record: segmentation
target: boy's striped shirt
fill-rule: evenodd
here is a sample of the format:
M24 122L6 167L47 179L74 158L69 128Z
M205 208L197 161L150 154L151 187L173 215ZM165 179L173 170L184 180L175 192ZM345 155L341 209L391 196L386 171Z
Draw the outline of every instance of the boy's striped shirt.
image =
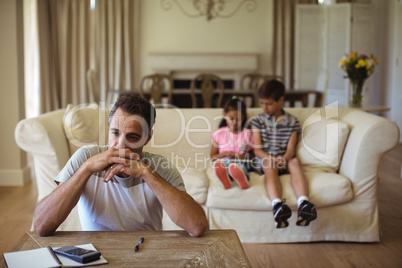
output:
M293 131L294 132L301 133L300 123L296 117L282 110L284 114L276 120L272 117L264 113L262 113L252 118L250 124L256 128L260 131L262 145L262 149L269 154L275 156L284 155L287 149L287 145L291 135Z

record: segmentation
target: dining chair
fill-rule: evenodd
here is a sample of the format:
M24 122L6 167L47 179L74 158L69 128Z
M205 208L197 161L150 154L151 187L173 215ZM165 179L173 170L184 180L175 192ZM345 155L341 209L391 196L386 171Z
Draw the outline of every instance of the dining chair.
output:
M321 92L321 97L317 99L318 95L316 95L315 106L317 107L321 107L325 106L326 102L326 96L328 88L329 76L329 74L327 70L326 69L322 69L319 74L317 78L316 85L316 90L319 92Z
M283 76L278 75L264 74L266 75L262 75L262 77L264 81L265 83L265 81L274 80L274 79L277 80L282 81L280 82L284 83L284 79Z
M255 72L249 72L251 73L247 73L242 76L240 82L240 86L241 90L245 90L252 91L254 96L253 99L253 103L255 107L259 107L258 89L262 84L264 81L263 75L259 73Z
M88 89L90 96L90 102L94 102L94 101L98 100L97 87L96 75L96 71L93 69L88 69L86 73L86 81Z
M250 90L254 91L258 89L259 87L260 82L262 78L262 76L260 73L252 72L251 73L247 73L242 76L240 82L240 88L243 90Z
M154 105L162 105L162 97L167 95L167 104L171 104L172 102L173 81L171 76L166 74L154 74L145 76L141 79L139 91L140 95L144 98L150 100L152 99Z
M208 73L204 73L196 76L192 81L190 86L193 108L198 108L197 97L197 90L201 90L201 95L204 108L210 108L214 106L220 108L222 104L222 101L224 93L224 84L222 79L218 76L214 74ZM213 104L213 98L214 94L218 94L217 101Z
M241 89L246 90L252 90L254 93L254 106L256 107L260 107L259 102L258 91L261 85L265 82L274 79L279 80L282 82L284 81L283 76L266 74L265 75L260 73L252 72L251 73L247 73L242 76L240 81L240 85Z

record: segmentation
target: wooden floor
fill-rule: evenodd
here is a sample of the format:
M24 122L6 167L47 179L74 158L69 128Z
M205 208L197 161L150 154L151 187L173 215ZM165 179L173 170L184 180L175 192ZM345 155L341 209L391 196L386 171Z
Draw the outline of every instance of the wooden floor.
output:
M332 242L307 243L289 244L242 244L253 267L278 267L282 268L287 267L295 268L300 267L323 267L327 268L336 267L380 267L385 268L398 267L402 267L402 181L401 177L402 157L402 143L398 147L384 156L380 164L378 193L379 201L380 221L382 233L382 240L378 243L354 243Z
M289 267L293 268L302 267L322 267L326 268L337 267L379 267L383 268L402 267L402 181L401 177L402 159L402 143L398 147L384 156L380 165L378 193L382 238L380 243L355 243L333 242L282 244L242 244L253 267ZM23 234L31 228L32 215L37 195L35 181L23 187L0 187L0 255L11 250Z

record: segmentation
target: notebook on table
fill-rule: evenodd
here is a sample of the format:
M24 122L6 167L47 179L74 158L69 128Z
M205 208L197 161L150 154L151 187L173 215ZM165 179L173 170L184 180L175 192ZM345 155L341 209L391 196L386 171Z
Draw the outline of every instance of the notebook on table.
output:
M40 268L50 267L48 268L57 267L77 267L90 266L104 264L108 263L102 255L98 260L86 264L80 263L66 257L60 255L56 255L51 247L45 247L36 249L23 251L4 253L3 255L4 259L8 268L12 268L17 267L22 268L24 267L31 268L42 267ZM86 249L95 250L97 249L91 244L85 244L84 245L80 245L76 246Z

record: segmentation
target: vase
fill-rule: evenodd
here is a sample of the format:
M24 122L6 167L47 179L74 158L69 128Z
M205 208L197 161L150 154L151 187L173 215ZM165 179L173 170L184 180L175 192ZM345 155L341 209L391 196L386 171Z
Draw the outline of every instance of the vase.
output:
M362 105L364 94L364 85L365 81L363 78L362 80L358 80L354 81L355 80L350 80L350 105L348 106L355 107L361 107Z

